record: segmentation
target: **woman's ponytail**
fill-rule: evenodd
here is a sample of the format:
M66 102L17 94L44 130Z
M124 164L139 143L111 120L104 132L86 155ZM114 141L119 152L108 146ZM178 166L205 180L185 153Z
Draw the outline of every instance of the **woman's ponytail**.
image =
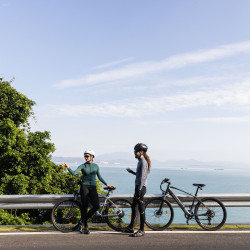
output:
M151 165L151 161L149 157L145 151L144 153L144 157L147 162L148 166L148 173L150 173Z

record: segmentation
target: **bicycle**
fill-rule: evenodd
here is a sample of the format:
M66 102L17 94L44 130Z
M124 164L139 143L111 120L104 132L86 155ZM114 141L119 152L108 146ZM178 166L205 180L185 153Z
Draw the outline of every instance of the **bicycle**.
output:
M150 228L154 230L163 230L170 226L173 220L174 216L174 211L172 206L167 199L167 194L169 194L183 211L186 219L186 223L189 224L189 220L196 220L199 226L206 230L217 230L221 228L224 224L226 220L227 216L226 209L222 202L214 198L207 198L201 199L197 198L198 191L205 187L205 184L192 184L197 187L196 193L193 195L185 191L172 186L170 180L166 178L161 182L160 188L163 196L159 198L154 198L148 201L145 206L146 225ZM175 194L171 189L175 189L189 195L193 197L192 205L188 209ZM162 189L162 184L167 183L166 191Z
M103 194L98 195L105 198L105 199L99 211L96 212L96 216L101 219L104 218L109 227L117 231L122 231L122 229L128 226L130 221L131 211L131 202L125 199L110 200L109 195L115 188L104 187L104 189L108 191L107 195ZM81 227L79 223L81 219L81 203L77 200L80 196L80 187L77 192L74 194L74 198L61 201L55 204L52 210L51 218L53 224L56 229L62 232L70 232L75 231Z

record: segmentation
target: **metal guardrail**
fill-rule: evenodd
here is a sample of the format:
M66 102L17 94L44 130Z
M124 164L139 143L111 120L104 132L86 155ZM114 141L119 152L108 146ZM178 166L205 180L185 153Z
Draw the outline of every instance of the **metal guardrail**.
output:
M0 209L52 209L55 204L60 200L68 199L69 198L73 198L73 195L69 194L70 195L59 195L61 194L46 195L40 194L42 195L0 195ZM212 197L218 199L223 202L226 207L250 207L250 193L245 193L241 194L202 194L197 197L199 198ZM110 198L115 199L122 198L127 199L132 201L133 195L127 194L122 194L124 195L118 194L120 195L111 195ZM189 205L192 200L192 197L184 195L177 195L184 204ZM145 195L145 202L149 199L154 198L161 197L160 193L155 195ZM176 207L176 204L170 196L168 199L173 206ZM100 203L105 199L102 197L100 197Z

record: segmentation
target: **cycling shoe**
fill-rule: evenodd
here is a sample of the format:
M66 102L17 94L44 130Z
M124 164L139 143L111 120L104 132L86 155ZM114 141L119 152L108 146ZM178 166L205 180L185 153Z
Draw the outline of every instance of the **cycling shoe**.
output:
M122 231L126 233L134 233L134 229L129 227L127 227L122 230Z
M145 232L140 230L139 230L130 236L135 237L140 237L145 235Z

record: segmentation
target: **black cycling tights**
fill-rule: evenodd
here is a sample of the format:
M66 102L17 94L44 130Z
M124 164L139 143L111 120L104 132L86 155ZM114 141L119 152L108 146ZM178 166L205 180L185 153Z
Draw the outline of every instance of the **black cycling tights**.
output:
M140 214L140 230L143 231L144 231L145 215L145 208L143 199L146 192L146 188L147 187L143 186L141 191L140 194L140 199L137 199L135 196L136 196L135 194L133 200L132 205L132 213L130 225L127 227L131 228L135 227L134 226L136 215L136 208L138 205L138 209ZM136 195L138 192L138 190L136 190L135 193ZM138 188L136 185L136 189Z
M82 184L81 187L80 191L82 207L81 214L81 220L86 228L87 226L87 220L94 215L96 211L100 208L99 199L97 191L96 186L90 185L86 185ZM89 201L91 202L92 208L87 212Z

